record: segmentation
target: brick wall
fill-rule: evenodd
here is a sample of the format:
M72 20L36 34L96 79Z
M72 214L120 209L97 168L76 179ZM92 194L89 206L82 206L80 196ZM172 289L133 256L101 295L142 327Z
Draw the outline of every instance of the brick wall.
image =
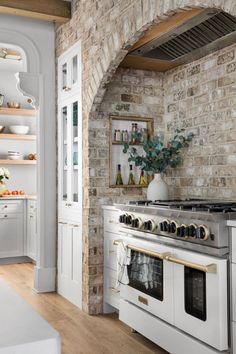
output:
M84 185L83 210L83 309L90 313L98 313L102 311L102 263L103 255L102 224L99 207L94 208L93 203L96 198L94 189L100 188L101 180L95 175L90 174L91 169L99 169L98 162L93 157L94 141L91 137L91 131L98 119L104 116L98 112L106 90L106 86L111 80L119 64L127 53L127 49L139 39L152 24L161 22L178 11L184 11L194 7L215 7L220 8L236 16L236 5L234 0L115 0L72 0L72 18L70 22L56 29L56 52L58 56L80 39L82 43L83 81L83 181ZM174 117L174 111L177 107L175 102L170 101L168 107L170 115ZM180 178L176 171L176 179L168 178L168 183L178 185ZM178 189L178 193L187 193L187 186ZM187 106L193 97L187 97L183 104ZM176 74L182 76L178 68ZM233 156L230 161L232 165Z
M190 197L236 199L236 45L233 45L192 63L167 72L164 76L164 97L166 130L170 136L176 127L185 129L194 132L195 137L191 146L185 153L182 167L168 172L167 182L171 185L172 195L178 197Z

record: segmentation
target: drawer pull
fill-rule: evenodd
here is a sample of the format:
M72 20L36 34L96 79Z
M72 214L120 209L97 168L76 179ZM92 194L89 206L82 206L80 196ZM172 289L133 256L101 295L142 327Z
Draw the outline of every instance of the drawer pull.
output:
M79 224L69 224L69 226L74 227L76 228L80 226Z
M111 292L119 294L117 293L120 293L120 290L116 288L112 287L109 288Z
M141 296L138 296L138 301L148 306L148 299Z
M66 225L68 223L66 222L59 221L58 223L64 225Z
M6 206L5 204L4 208L8 208L7 204Z

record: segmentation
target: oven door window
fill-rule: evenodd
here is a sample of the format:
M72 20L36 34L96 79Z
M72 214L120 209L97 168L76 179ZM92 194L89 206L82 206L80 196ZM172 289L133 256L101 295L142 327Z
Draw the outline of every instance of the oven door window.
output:
M184 271L185 301L185 312L203 321L206 321L206 275L204 272L187 267L184 267Z
M135 251L131 251L131 262L128 268L129 282L129 286L130 286L163 302L163 260Z

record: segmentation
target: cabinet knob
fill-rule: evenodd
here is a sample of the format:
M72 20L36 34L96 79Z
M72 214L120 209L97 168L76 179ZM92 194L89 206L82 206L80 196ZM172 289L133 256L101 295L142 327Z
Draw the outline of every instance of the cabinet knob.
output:
M8 208L7 204L6 206L5 204L4 208Z
M71 87L65 86L64 85L63 90L67 92L71 90Z
M7 216L9 215L4 215L5 218L9 217Z

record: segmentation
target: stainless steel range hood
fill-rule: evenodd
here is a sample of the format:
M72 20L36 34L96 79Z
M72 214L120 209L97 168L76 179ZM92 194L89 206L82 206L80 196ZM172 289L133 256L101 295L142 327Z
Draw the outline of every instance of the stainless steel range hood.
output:
M229 14L219 10L213 9L207 9L197 16L179 26L174 28L152 40L140 47L130 52L129 55L138 57L155 59L167 62L178 63L178 64L185 63L195 60L210 53L232 44L236 42L236 18Z

